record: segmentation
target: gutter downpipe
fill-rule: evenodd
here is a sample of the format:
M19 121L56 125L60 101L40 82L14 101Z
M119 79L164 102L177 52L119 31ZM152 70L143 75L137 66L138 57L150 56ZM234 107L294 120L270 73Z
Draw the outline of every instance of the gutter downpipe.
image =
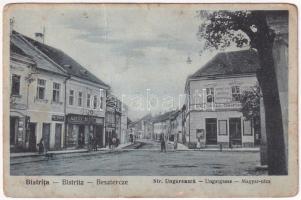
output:
M65 79L64 83L65 87L64 99L65 97L64 110L65 119L64 126L64 143L63 148L66 148L67 146L67 122L66 108L67 102L67 81L72 78L71 77L70 75Z

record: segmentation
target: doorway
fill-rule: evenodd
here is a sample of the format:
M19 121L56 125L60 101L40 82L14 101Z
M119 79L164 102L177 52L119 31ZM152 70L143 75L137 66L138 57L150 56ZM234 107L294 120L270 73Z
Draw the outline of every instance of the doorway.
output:
M37 145L36 142L36 123L29 123L29 136L28 141L29 145L28 149L29 147L29 151L35 152L36 150Z
M55 149L57 150L61 149L61 145L62 131L62 124L58 123L56 123L55 126Z
M215 118L208 118L205 120L206 126L206 144L209 145L216 145L217 143L217 119Z
M17 131L18 117L10 117L10 146L14 146L16 143L16 135Z
M78 147L80 148L84 147L85 141L85 125L79 125L78 140Z
M229 125L230 141L230 145L233 146L240 146L242 145L242 141L241 126L241 119L239 118L230 118L229 121Z
M95 132L96 130L96 141L97 145L101 148L103 147L103 126L101 125L96 125Z
M46 148L46 150L49 150L50 146L50 123L43 123L42 135L44 142L44 148Z

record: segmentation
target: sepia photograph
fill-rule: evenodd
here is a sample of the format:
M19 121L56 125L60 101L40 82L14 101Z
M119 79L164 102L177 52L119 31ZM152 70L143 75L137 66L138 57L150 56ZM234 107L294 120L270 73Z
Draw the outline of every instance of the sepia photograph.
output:
M5 136L8 177L36 177L25 179L25 185L44 185L56 183L42 177L70 177L61 179L56 184L69 185L81 185L90 183L72 177L124 177L155 176L153 184L193 184L197 183L212 184L227 184L230 180L222 177L246 177L241 184L255 184L248 177L254 177L261 185L273 183L271 177L287 177L296 173L289 170L291 155L297 155L297 150L290 148L290 141L297 137L297 129L289 129L289 122L297 123L296 118L289 118L295 96L288 95L297 80L290 85L289 70L291 41L289 7L267 9L214 6L206 8L199 4L129 4L63 5L49 4L16 4L6 6L5 33L7 60L7 86L4 90L8 108ZM122 185L121 180L105 179L96 179L89 184L112 185ZM193 177L212 176L218 179L173 179L177 177ZM161 176L168 177L161 180Z

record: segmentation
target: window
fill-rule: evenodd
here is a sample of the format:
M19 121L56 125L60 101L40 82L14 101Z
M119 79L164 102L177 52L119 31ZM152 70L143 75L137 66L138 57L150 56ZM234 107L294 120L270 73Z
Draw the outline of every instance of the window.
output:
M219 131L219 135L227 135L227 120L219 120L218 123Z
M97 107L97 96L95 94L93 101L93 108L96 109Z
M74 90L70 90L69 93L69 105L73 105L74 103Z
M214 88L206 88L207 99L207 103L211 103L214 102Z
M52 101L58 103L60 99L60 84L58 83L53 83L53 97Z
M244 120L243 123L243 135L246 136L251 136L253 135L252 126L252 120Z
M90 107L91 99L91 95L89 94L87 94L87 107L89 108Z
M40 79L38 79L37 84L37 98L40 99L45 99L45 92L46 84L46 80Z
M12 77L12 86L11 90L12 88L11 93L13 95L20 95L20 76L13 74Z
M103 107L103 91L101 88L100 93L100 108L102 111Z
M240 87L238 86L232 86L232 101L240 101Z
M79 92L78 95L78 106L82 107L80 106L82 106L82 95L83 97L82 92Z

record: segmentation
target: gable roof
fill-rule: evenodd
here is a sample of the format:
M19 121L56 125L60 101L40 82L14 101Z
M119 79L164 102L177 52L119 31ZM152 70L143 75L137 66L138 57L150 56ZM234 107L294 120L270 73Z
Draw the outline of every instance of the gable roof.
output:
M259 70L259 64L258 57L256 52L252 50L243 50L239 51L225 52L219 53L215 56L201 68L193 74L192 75L188 77L188 79L202 77L218 75L231 75L246 74L255 73L258 68Z
M65 76L67 76L67 74L55 64L49 60L35 49L34 48L34 47L29 44L28 43L22 36L15 32L14 31L10 38L10 43L11 51L18 51L15 53L21 53L21 55L25 55L29 57L36 63L36 67L40 69L52 72Z
M46 55L54 62L62 68L69 74L76 77L92 82L98 84L102 85L106 87L110 87L101 80L90 72L67 54L60 50L45 44L39 42L33 39L18 33L20 35L40 51Z

